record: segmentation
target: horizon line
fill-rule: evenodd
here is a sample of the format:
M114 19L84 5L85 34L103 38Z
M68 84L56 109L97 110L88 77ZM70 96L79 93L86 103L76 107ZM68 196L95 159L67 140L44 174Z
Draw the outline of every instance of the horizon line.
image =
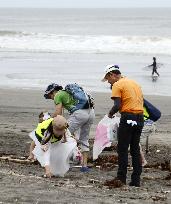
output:
M24 9L28 8L28 9L32 8L39 9L136 9L147 8L145 9L152 8L160 8L164 9L163 8L167 9L171 8L171 6L145 6L141 7L143 6L139 7L32 7L28 6L30 7L25 7L21 6L17 7L13 6L15 7L10 7L6 6L2 7L0 5L0 9L6 8L13 9L13 8Z

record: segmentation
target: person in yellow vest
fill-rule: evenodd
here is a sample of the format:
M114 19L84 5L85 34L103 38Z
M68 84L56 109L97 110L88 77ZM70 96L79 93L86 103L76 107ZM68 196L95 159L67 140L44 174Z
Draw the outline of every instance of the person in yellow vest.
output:
M144 109L143 113L144 119L144 125L150 122L151 125L153 123L153 121L149 120L149 114L145 106L142 108ZM140 149L141 159L142 165L143 167L147 165L147 160L145 158L144 153L142 149L141 144L140 145Z
M63 139L64 142L66 142L66 138L65 133L68 127L67 121L66 120L63 116L59 115L56 115L58 116L54 118L50 118L38 124L37 128L36 129L35 134L39 142L43 145L46 145L50 140L50 143L54 143Z
M69 169L69 159L68 161L69 156L72 152L76 146L76 139L72 138L70 133L68 129L68 124L66 120L63 116L59 115L55 116L57 117L51 118L50 118L38 124L37 129L36 127L35 133L36 141L35 139L36 146L33 152L37 159L40 163L45 169L45 173L44 177L49 177L50 179L52 175L63 176Z
M32 152L34 149L36 145L34 139L35 141L35 134L30 134L29 136L31 137L32 141L30 145L29 152L28 160L32 161L36 161L36 158L35 158L33 153ZM49 119L51 117L49 112L45 111L42 111L39 115L39 123L41 123L45 120Z

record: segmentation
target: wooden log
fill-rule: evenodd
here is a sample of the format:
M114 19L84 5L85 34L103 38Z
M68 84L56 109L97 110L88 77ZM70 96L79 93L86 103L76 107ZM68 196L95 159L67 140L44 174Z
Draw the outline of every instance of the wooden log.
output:
M9 156L1 156L0 159L0 161L8 161L22 164L32 164L35 162L27 159L16 158L12 158Z

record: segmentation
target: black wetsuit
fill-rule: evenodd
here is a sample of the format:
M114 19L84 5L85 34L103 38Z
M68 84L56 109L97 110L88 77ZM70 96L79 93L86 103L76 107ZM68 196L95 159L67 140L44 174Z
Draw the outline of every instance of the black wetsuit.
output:
M151 66L153 67L152 74L153 76L154 74L155 72L159 77L159 73L157 71L157 64L155 60Z

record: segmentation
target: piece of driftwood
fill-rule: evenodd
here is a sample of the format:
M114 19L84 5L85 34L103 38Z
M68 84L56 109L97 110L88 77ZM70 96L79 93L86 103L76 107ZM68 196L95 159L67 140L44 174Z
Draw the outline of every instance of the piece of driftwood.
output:
M82 185L78 185L79 188L93 188L95 186L89 185L84 185L86 186Z
M27 160L29 159L25 159L21 158L23 159L19 158L13 158L10 156L1 156L0 159L0 161L8 161L22 164L32 164L36 161Z
M73 165L72 168L81 168L83 166L79 165ZM87 166L90 168L94 167L94 165L89 163Z

